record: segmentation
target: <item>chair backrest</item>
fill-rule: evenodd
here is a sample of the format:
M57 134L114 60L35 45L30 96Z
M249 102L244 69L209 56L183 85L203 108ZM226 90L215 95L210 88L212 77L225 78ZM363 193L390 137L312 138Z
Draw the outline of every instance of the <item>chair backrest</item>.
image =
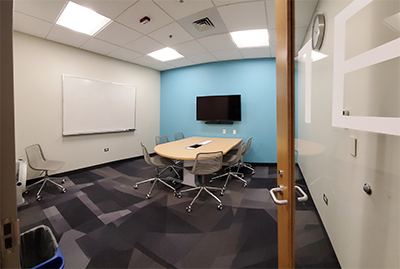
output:
M179 133L175 133L174 136L175 141L179 140L184 139L184 134L181 132L177 132Z
M230 160L229 162L232 164L238 163L242 156L243 152L243 143L240 143L236 154L234 159Z
M149 154L146 147L142 144L144 143L141 143L142 148L142 152L144 156L144 158L147 164L154 166L156 166L153 163Z
M206 175L211 174L218 171L222 168L222 162L223 154L222 150L217 152L198 153L194 162L194 165L190 173L198 175Z
M246 145L244 149L243 150L242 155L246 154L249 150L251 145L252 140L252 136L251 139L250 137L246 143Z
M156 136L155 139L156 145L162 144L164 143L168 143L169 141L167 136L165 135L161 135L163 136Z
M46 159L39 144L35 144L25 148L25 150L27 157L28 164L30 167L31 168L35 170L44 170L40 168L45 167Z

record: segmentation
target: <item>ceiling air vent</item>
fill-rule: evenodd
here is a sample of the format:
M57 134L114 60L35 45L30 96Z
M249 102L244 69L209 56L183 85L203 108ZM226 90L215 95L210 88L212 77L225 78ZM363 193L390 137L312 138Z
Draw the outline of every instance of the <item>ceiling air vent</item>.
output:
M214 25L208 17L206 17L201 19L200 19L193 22L193 24L198 31L201 32L212 29L216 28L215 27Z

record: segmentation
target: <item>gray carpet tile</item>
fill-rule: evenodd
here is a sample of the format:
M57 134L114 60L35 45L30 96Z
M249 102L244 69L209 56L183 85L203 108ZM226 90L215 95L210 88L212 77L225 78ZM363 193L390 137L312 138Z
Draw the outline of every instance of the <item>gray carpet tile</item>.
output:
M21 232L42 224L49 226L55 235L66 261L65 268L240 268L277 268L277 207L272 201L269 195L269 189L276 186L276 165L254 165L255 174L246 168L242 169L248 184L246 189L239 180L230 180L223 197L218 190L212 192L223 201L223 210L217 210L218 203L204 192L194 204L192 213L187 213L185 209L197 192L195 191L182 194L182 198L178 199L169 188L157 182L150 199L144 199L152 184L141 184L137 190L133 188L134 183L154 176L154 169L146 164L143 159L136 159L106 165L89 170L67 174L66 193L61 193L57 188L50 186L43 190L41 203L36 201L36 188L25 196L26 203L18 208ZM296 204L296 268L341 268L323 226L319 218L311 197L308 202ZM296 167L296 184L300 185L308 192L306 184L298 167ZM212 186L222 186L224 179L212 181ZM166 171L162 177L175 177L173 171ZM178 191L187 187L179 184L173 185Z

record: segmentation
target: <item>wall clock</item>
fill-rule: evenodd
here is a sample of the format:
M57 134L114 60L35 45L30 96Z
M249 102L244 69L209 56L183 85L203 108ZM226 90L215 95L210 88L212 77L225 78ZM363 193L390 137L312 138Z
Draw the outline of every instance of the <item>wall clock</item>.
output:
M317 14L314 19L312 31L312 46L313 50L320 50L321 47L323 43L325 32L325 19L324 15L320 14Z

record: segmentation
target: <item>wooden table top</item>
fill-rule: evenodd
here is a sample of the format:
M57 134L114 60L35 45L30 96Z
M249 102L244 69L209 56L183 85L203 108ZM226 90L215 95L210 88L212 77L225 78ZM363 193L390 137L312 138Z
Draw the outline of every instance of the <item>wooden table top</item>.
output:
M158 155L172 159L183 160L195 160L196 155L201 152L210 152L221 151L225 154L239 143L241 143L243 139L229 138L223 138L201 137L191 137L180 140L158 145L154 149ZM212 142L194 149L187 149L188 146L194 145L202 142L207 140L212 140Z

